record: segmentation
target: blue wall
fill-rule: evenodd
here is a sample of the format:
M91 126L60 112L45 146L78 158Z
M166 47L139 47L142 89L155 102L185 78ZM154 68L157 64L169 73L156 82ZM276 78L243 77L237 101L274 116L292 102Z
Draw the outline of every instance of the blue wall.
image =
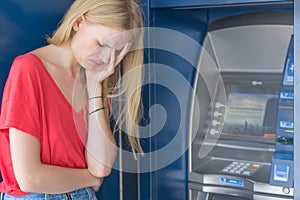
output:
M17 55L25 53L31 50L46 44L45 41L46 36L50 34L56 27L65 10L72 1L72 0L49 1L31 0L0 0L0 21L1 25L0 34L0 93L2 97L3 88L12 62Z

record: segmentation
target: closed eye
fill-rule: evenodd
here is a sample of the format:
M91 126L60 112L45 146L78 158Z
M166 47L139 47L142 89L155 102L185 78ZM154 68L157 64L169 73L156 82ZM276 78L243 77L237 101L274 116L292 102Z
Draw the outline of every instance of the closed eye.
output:
M105 47L105 45L104 45L100 43L99 42L99 47Z

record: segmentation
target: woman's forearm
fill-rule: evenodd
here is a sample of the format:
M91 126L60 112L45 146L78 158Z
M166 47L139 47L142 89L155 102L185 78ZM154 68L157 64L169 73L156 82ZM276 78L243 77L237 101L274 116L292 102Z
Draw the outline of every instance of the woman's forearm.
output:
M14 173L21 190L25 192L52 193L52 194L69 192L77 189L85 187L89 187L100 186L102 180L94 176L86 169L78 169L62 167L52 165L42 164L40 157L40 142L36 138L31 135L14 128L10 128L9 131L11 150L12 161Z
M88 166L88 168L93 175L99 177L103 177L109 175L116 156L117 147L116 149L116 143L109 124L108 117L105 112L105 108L103 104L103 98L93 98L88 101L89 106L88 127L88 137L86 145L86 159ZM89 92L89 94L95 95L89 97L102 96L101 86L98 87L95 92Z
M64 193L87 187L93 187L101 185L102 180L94 176L86 169L76 169L61 167L49 165L42 164L34 170L31 174L27 174L18 180L19 185L22 191L27 192L32 192L54 194Z

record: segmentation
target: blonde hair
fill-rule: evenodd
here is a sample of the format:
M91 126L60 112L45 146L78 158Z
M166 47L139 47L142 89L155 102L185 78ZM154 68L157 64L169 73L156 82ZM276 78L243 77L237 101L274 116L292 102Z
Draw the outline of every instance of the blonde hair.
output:
M138 122L139 124L142 114L141 91L141 87L136 88L137 85L141 86L142 82L142 68L140 67L143 63L143 39L144 35L143 28L143 18L140 6L136 0L75 0L65 15L60 24L52 36L47 39L48 43L60 46L68 42L74 33L72 25L82 16L90 23L94 25L100 25L109 27L114 29L129 30L133 30L134 36L133 35L134 40L131 47L132 51L128 52L121 63L122 68L118 65L113 75L109 77L102 83L103 87L103 95L107 97L104 103L108 105L110 98L117 96L121 99L118 104L118 115L116 119L116 126L114 131L121 130L116 127L125 127L130 145L133 152L143 152L140 144L139 137ZM116 95L111 93L120 79L122 89L120 89L120 93ZM120 77L129 72L130 73L130 78L122 78ZM128 71L134 69L134 74ZM125 98L125 103L122 102L122 97Z

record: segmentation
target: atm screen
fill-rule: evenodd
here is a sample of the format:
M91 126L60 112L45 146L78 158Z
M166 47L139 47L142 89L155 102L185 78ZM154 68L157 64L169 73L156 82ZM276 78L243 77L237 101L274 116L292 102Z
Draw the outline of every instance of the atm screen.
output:
M223 128L222 135L230 135L246 137L259 138L275 138L278 103L279 92L278 88L243 87L236 85L232 85L227 88L227 101L225 109L225 113L224 124Z

